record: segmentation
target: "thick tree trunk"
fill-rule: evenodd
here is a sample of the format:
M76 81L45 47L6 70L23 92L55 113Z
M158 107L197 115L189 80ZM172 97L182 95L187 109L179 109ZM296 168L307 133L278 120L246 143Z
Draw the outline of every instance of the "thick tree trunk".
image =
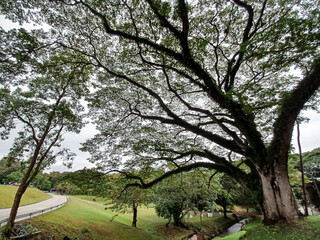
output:
M5 233L4 231L5 236L9 238L12 231L12 229L14 225L14 223L17 213L21 200L22 197L26 189L24 184L21 184L18 188L17 193L16 191L15 197L12 208L11 209L8 221L5 228Z
M295 220L299 218L299 213L295 199L293 195L289 180L288 174L286 169L275 169L274 173L265 174L261 174L260 177L262 182L263 194L263 200L264 222L266 224L274 224L278 222L285 221L291 221Z
M132 204L133 210L133 216L132 227L135 227L136 229L137 225L137 204L136 206L135 201L133 201L133 206Z

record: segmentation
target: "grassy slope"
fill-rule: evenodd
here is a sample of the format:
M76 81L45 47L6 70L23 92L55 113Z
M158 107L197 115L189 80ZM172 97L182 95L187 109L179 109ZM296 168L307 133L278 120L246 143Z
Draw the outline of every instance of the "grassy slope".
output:
M149 240L153 239L149 233L141 229L136 229L129 226L130 222L129 220L120 216L115 217L113 221L110 221L114 215L114 214L104 210L104 206L95 205L82 202L79 200L71 197L69 202L66 205L59 209L28 220L32 225L42 231L45 236L55 235L55 239L62 239L65 235L72 239L98 240L103 239L118 240L122 239L131 240L137 240L142 239Z
M15 194L18 188L19 187L14 186L10 186L0 185L0 208L7 208L12 206ZM28 188L24 194L21 201L20 206L34 203L45 200L50 198L50 195L46 194L35 188Z
M131 222L132 214L117 214L109 210L105 210L103 206L95 204L89 204L81 201L75 198L69 198L72 200L65 206L52 212L28 220L32 225L42 231L44 236L50 236L54 235L56 239L62 239L65 235L73 239L96 240L112 240L124 239L133 240L179 240L193 232L170 225L168 229L164 227L166 221L156 216L153 208L140 208L138 211L138 225L139 229L131 228ZM320 240L320 217L311 217L293 224L280 224L275 226L269 227L261 225L261 221L254 221L246 225L245 231L230 235L221 239L228 240L291 240ZM202 228L208 228L212 229L220 228L214 225L221 225L226 224L217 216L213 218L204 218ZM199 218L187 219L187 223L199 227Z
M225 240L278 240L320 240L320 216L310 216L305 219L292 224L284 223L273 226L266 226L262 225L261 221L254 221L246 225L245 230L234 234L231 234L223 238L218 237L213 239L216 240L220 239Z
M266 240L320 240L320 216L310 216L305 219L291 224L285 223L274 226L265 226L261 225L255 228L249 229L246 233L242 239L245 240L261 239Z
M54 239L62 239L65 235L72 239L95 240L115 240L119 239L134 240L179 240L193 233L193 231L175 227L171 224L167 229L165 226L166 220L157 217L153 208L139 208L138 213L138 229L131 227L132 213L124 214L119 214L106 210L104 206L97 204L98 199L93 203L89 203L83 202L76 198L70 197L70 201L66 205L59 209L31 219L27 220L25 224L31 223L32 226L42 231L42 236L48 237L54 235ZM213 226L216 219L210 218L205 218L203 222L205 226L209 225ZM200 219L194 218L187 222L197 225ZM86 200L90 200L88 197Z
M176 227L171 224L167 227L164 226L168 221L157 216L153 207L139 207L138 210L138 218L137 227L146 230L152 235L154 239L177 240L181 240L182 238L194 233L194 231ZM213 218L203 217L202 230L200 225L200 217L195 217L191 219L186 219L186 223L190 226L192 225L192 229L197 229L198 232L206 232L212 235L214 235L221 231L221 229L225 229L225 224L230 225L230 221L232 221L232 219L225 220L222 216L217 214ZM132 217L132 213L121 214L113 212L105 210L112 215L118 215L113 220L120 222L129 226L131 226ZM103 204L111 202L98 197L79 195L75 197L85 200L100 204Z

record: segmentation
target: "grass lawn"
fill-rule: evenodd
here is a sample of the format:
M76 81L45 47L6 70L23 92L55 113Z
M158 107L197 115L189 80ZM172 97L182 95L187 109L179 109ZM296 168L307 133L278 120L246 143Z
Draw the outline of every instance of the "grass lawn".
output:
M24 194L21 201L20 206L26 205L49 199L51 196L35 188L28 188ZM12 206L14 199L14 197L18 188L19 187L15 186L0 185L0 197L1 195L0 202L0 208L7 208Z
M168 239L173 240L179 240L183 237L187 236L193 232L188 230L176 227L171 224L168 228L164 226L167 222L167 220L160 218L156 215L154 207L138 207L138 216L137 227L142 230L149 234L150 239L159 240L164 240ZM105 209L105 205L102 208L104 212L108 215L108 219L113 219L112 221L124 224L131 227L132 221L132 213L118 213L114 212L109 209ZM91 201L93 206L93 204L103 204L111 202L103 199L91 196L87 196L77 195L76 198L80 198L87 201ZM92 200L95 199L95 201Z
M247 224L244 230L234 234L231 234L223 238L217 237L213 239L216 240L263 240L320 240L320 216L310 216L298 222L288 224L290 223L284 223L273 226L264 226L260 220L257 220Z
M292 224L284 223L273 226L265 226L261 225L257 227L249 229L248 230L241 240L260 240L258 239L265 240L320 240L320 216L309 216L307 218Z
M111 202L111 200L106 200L105 198L101 197L94 196L82 195L73 195L74 197L89 201L101 204L107 204Z
M232 222L235 221L231 218L231 214L229 219L225 220L222 215L216 214L213 218L203 217L201 226L200 221L200 216L196 217L190 218L185 219L185 223L193 230L189 230L177 227L171 224L167 228L165 225L168 221L157 216L153 205L147 207L138 207L138 216L137 227L148 231L152 235L154 239L176 240L180 240L185 237L193 233L195 228L199 232L205 232L213 236L219 232ZM107 212L114 216L117 215L114 220L130 226L132 221L132 213L119 214L107 209L106 212ZM104 204L108 201L91 196L86 196L78 195L74 197L80 198L87 201L92 201L95 199L94 203L100 203Z
M124 214L115 213L109 210L105 210L105 206L95 203L89 203L81 201L78 198L70 197L68 203L64 206L54 211L24 221L25 225L31 224L35 228L43 232L38 237L38 239L62 239L67 235L70 239L89 240L119 240L175 240L179 240L193 233L193 231L175 227L171 224L168 228L164 227L167 221L156 216L155 211L153 207L142 207L138 209L138 229L131 227L132 213ZM214 229L215 222L220 220L221 215L214 218L203 218L203 228L211 226ZM200 218L193 218L186 221L188 225L192 225L200 229Z
M70 197L68 203L59 209L30 219L24 222L42 231L42 234L38 236L38 239L62 239L67 235L70 239L87 240L116 240L120 239L133 240L181 240L182 238L192 234L195 229L198 232L206 232L207 237L218 233L233 221L231 216L227 223L221 215L217 214L212 218L204 217L201 225L199 217L188 219L184 222L194 230L189 230L175 227L171 224L167 229L165 226L166 220L157 217L153 207L142 207L138 209L138 228L131 228L132 213L124 214L116 213L106 209L97 198L95 202L87 203L78 198ZM310 216L310 217L292 224L279 224L275 226L263 226L260 219L253 221L246 225L244 231L229 235L223 238L213 238L216 240L220 239L227 240L296 240L320 240L320 217ZM84 198L88 201L90 198Z
M103 206L95 205L86 203L74 198L70 197L68 203L64 206L54 211L30 219L24 222L33 224L32 226L42 231L42 236L55 236L51 239L63 239L66 235L71 239L96 240L104 239L117 240L123 239L130 240L139 240L141 239L150 240L154 239L147 231L130 227L131 221L121 216L114 217L114 213L107 211L105 211Z

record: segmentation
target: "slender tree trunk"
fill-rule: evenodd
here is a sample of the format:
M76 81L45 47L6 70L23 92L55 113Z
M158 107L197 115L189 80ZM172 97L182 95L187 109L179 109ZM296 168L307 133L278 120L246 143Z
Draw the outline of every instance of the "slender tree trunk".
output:
M274 168L274 172L265 174L259 174L262 182L263 198L264 224L274 224L281 221L291 221L295 220L299 218L299 213L295 199L293 195L288 176L287 167L283 168L276 166Z
M132 227L135 227L136 229L137 225L137 204L136 206L135 202L134 200L132 205L133 211L133 216Z
M38 155L40 150L39 149L41 148L37 148L36 153L35 153L31 163L26 172L15 195L15 197L13 205L11 209L8 221L6 225L4 233L6 237L10 237L14 223L17 213L21 200L22 197L27 188L36 175L38 170L30 177Z
M22 197L26 189L25 184L26 183L21 183L15 195L15 196L12 208L11 209L8 221L5 228L5 233L4 231L5 236L9 238L11 234L12 230L18 210L21 200Z
M224 218L227 218L227 206L226 202L224 203L223 204Z
M305 204L304 206L305 208L305 216L308 216L308 206L307 199L306 188L304 178L304 166L303 164L302 153L300 141L300 133L299 124L297 121L297 140L299 151L300 163L302 182L302 187Z

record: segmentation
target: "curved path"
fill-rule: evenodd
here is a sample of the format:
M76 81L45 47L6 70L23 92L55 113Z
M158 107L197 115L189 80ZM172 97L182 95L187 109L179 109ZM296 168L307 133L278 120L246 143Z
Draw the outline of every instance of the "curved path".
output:
M28 218L32 216L41 215L39 214L53 210L57 208L56 206L61 206L65 203L67 202L67 197L65 196L53 194L48 194L52 196L51 198L37 203L19 207L17 215L16 220L20 220ZM3 208L5 209L0 209L0 226L4 224L5 224L4 220L8 218L10 213L11 208ZM35 214L34 215L35 212L39 212Z

